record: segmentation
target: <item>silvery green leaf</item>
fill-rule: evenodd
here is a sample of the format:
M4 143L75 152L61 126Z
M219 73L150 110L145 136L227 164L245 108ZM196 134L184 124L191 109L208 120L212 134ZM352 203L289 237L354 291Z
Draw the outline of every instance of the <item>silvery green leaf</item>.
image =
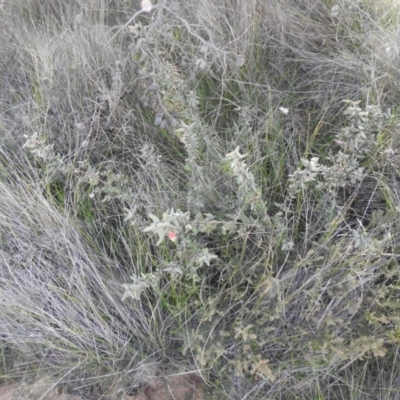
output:
M162 122L162 116L161 114L157 114L155 117L154 123L156 126L160 126Z
M318 160L319 162L319 157L313 157L310 162L309 167L311 171L318 171L319 169Z
M340 7L339 5L334 5L331 9L330 15L333 17L337 17L339 15Z
M36 132L31 136L29 138L22 147L23 148L25 148L26 147L31 149L37 147L40 143L40 145L44 143L45 142L40 140L39 141L37 132ZM23 136L27 137L26 135Z
M206 248L202 250L199 257L197 258L196 263L200 265L201 267L204 263L205 264L208 266L210 266L210 261L213 259L219 258L217 256L209 253L207 248Z
M200 69L205 69L207 65L206 61L204 59L200 58L197 60L196 61L195 65L200 67Z
M238 145L235 150L230 153L226 154L225 159L226 160L236 160L241 159L247 156L247 154L240 154L240 148Z
M144 289L148 288L149 286L148 284L142 281L137 280L136 278L132 277L132 278L135 282L132 284L124 284L123 286L125 290L125 292L120 300L124 301L129 297L130 297L135 300L140 300L140 296Z
M356 230L352 230L352 231L354 238L354 247L357 248L360 246L361 242L359 233Z
M140 23L138 23L134 25L129 25L128 28L129 32L133 34L134 37L137 37L140 33L142 29L142 27Z
M295 244L291 241L285 241L282 245L281 250L284 251L289 251L293 249L294 245Z
M136 205L131 209L124 208L125 213L126 211L126 216L124 220L124 222L126 222L132 219L134 219L137 209L137 205Z
M301 158L301 162L303 165L303 166L307 168L309 164L309 161L306 159Z
M238 67L242 67L245 63L245 57L242 55L237 55L236 60L236 64Z
M180 266L175 263L170 263L167 267L162 270L170 274L172 278L174 278L178 276L183 274L183 272Z
M149 214L149 217L154 221L152 222L156 223L160 222L159 218L152 214Z
M186 125L183 121L181 122L182 128L177 129L176 132L180 133L184 133L191 134L193 132L195 125L195 123L193 123L189 125Z
M224 235L228 233L235 233L237 230L236 223L232 221L227 221L229 222L224 222L221 229L222 229L223 236Z

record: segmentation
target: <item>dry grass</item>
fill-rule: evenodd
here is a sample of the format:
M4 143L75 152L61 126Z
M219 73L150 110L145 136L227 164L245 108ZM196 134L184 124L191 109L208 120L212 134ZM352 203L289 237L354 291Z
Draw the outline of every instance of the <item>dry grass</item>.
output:
M141 7L136 1L5 1L0 10L0 165L0 302L1 378L29 382L45 374L54 377L60 392L134 394L165 376L188 373L198 376L210 389L209 398L246 399L282 398L349 399L400 399L397 373L399 333L398 308L398 251L400 199L398 185L400 144L398 139L400 87L398 35L400 27L398 2L349 1L240 0L157 2L150 13L143 12L126 24ZM126 288L136 284L133 299L121 300ZM354 105L354 116L344 111Z

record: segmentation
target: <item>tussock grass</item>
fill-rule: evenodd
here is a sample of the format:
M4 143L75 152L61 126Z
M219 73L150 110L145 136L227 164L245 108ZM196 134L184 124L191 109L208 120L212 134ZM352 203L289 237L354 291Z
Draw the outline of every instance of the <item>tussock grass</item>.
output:
M6 379L31 379L44 374L52 375L66 391L76 388L94 394L133 393L160 374L197 373L210 388L205 397L233 399L298 398L372 399L400 397L396 370L400 332L398 313L399 189L399 91L398 6L397 2L297 1L159 1L149 13L141 12L132 20L140 5L133 1L27 1L3 2L0 12L0 36L4 38L0 53L0 232L0 325L2 361L1 376Z

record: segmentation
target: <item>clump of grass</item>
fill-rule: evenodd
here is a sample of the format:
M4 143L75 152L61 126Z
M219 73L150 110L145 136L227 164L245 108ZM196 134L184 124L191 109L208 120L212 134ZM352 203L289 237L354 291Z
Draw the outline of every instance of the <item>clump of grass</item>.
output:
M192 371L202 377L217 398L361 398L380 398L399 391L395 371L399 336L397 296L399 215L398 170L398 74L396 5L319 1L311 6L308 1L234 2L230 1L160 2L146 12L128 2L30 2L5 3L0 12L0 31L7 40L0 51L0 113L1 117L0 212L1 225L0 314L2 352L11 351L16 361L3 365L3 377L20 378L49 372L67 389L82 385L91 393L131 392L160 373Z

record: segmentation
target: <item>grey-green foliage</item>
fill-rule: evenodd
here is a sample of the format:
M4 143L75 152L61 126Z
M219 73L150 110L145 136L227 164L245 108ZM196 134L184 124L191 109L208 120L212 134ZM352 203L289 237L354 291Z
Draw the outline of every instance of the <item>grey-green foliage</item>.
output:
M310 160L302 159L303 168L298 168L290 178L291 184L289 190L293 194L303 190L313 182L318 189L326 190L333 194L339 188L348 185L353 185L361 181L365 175L364 168L361 163L376 145L376 134L381 131L384 123L388 123L391 117L390 110L386 112L382 112L379 106L367 106L364 112L358 105L359 101L352 102L347 101L350 105L343 114L347 116L348 125L340 129L334 140L341 148L337 153L327 158L331 165L323 165L319 163L319 157L312 157Z
M349 125L341 129L336 137L335 142L343 148L346 153L353 154L359 159L363 159L365 154L369 153L375 144L376 135L381 131L385 123L389 121L391 117L391 112L389 108L386 112L383 112L379 106L373 106L369 105L363 110L359 107L360 101L345 101L350 104L344 113L349 121Z
M348 144L326 159L329 165L322 165L318 157L313 157L309 160L301 159L302 165L291 178L285 206L280 207L281 211L270 217L264 207L255 207L257 198L247 204L245 199L253 199L258 188L253 175L244 161L245 156L237 148L226 156L225 160L237 184L238 214L242 219L263 232L261 236L271 247L279 242L273 240L275 231L280 235L281 243L279 249L287 253L297 252L299 259L292 268L285 270L283 266L274 276L264 272L264 283L254 291L253 302L264 301L256 297L261 293L267 293L270 309L269 317L254 315L254 325L242 325L243 314L229 326L218 331L218 336L212 341L198 330L191 332L188 343L183 346L183 354L190 348L200 366L218 368L219 372L232 373L238 376L254 373L269 382L275 381L279 362L275 364L275 369L255 350L267 345L279 330L274 323L286 315L286 309L295 306L297 297L301 298L303 310L299 311L298 322L303 328L305 337L309 337L307 363L312 366L319 363L331 368L338 362L350 365L363 356L385 357L386 351L382 337L369 339L360 328L350 326L346 319L363 320L362 305L370 299L363 295L363 285L374 280L374 270L387 249L388 243L387 237L376 235L374 226L367 230L360 221L359 228L349 230L338 239L335 234L336 221L343 216L338 205L339 189L346 186L350 189L363 182L366 172L361 162L372 155L376 142L376 130L383 129L380 120L382 115L376 107L368 120L359 118L366 116L361 110L350 107L349 122L351 127L357 121L357 128L352 128L350 137L346 126L337 136L341 141L346 140ZM290 226L283 224L293 212L293 205L299 195L307 192L325 205L332 205L331 213L324 216L326 235L315 241L307 253L301 256L295 244L288 236ZM234 231L248 234L245 225L233 220ZM233 328L237 332L252 332L243 336L232 336L228 330ZM338 328L347 339L342 342L336 338ZM246 316L252 315L252 309L251 305L243 311ZM207 315L212 319L215 312L211 304ZM261 217L269 222L263 225L257 220ZM365 320L372 321L373 317L369 314ZM389 122L390 118L386 115L382 120ZM260 322L264 330L256 329ZM232 356L232 363L226 360ZM377 123L372 122L377 116ZM222 316L216 320L224 320Z

